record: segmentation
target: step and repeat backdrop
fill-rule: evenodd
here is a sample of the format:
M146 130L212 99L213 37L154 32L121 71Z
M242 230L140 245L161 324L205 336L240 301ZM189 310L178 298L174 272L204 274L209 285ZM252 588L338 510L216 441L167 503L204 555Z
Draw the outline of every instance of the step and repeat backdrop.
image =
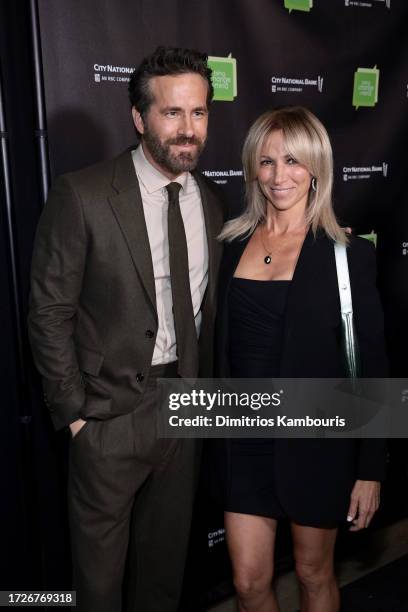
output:
M407 181L408 105L408 3L398 0L179 0L83 0L79 3L74 0L38 0L51 168L54 176L115 155L136 142L127 95L127 84L133 68L159 44L196 48L209 54L216 96L210 114L209 141L200 163L201 170L224 187L237 211L242 204L243 180L240 158L242 143L249 125L262 112L272 107L290 104L301 104L311 109L325 124L331 137L335 156L335 208L341 221L360 234L376 233L380 279L386 313L392 372L407 377L408 363L408 206ZM194 540L211 553L206 578L209 588L219 581L226 566L222 524L202 508Z

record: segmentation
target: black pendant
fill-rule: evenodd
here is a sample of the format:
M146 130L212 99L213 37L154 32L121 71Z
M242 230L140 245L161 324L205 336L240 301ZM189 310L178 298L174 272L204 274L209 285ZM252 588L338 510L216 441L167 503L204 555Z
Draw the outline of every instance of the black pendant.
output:
M270 264L271 262L271 257L272 256L269 255L265 256L264 260L265 264Z

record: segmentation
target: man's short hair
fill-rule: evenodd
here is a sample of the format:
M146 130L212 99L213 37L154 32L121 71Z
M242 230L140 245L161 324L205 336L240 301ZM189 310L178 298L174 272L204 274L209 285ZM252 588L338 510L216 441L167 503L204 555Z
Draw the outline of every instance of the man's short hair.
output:
M181 74L192 73L200 75L208 83L207 104L209 108L214 92L211 77L212 71L207 65L208 55L198 51L182 48L159 46L151 55L144 58L138 68L135 69L131 76L128 89L131 106L136 108L140 114L144 117L153 101L153 97L150 88L149 83L150 79L156 76L177 75Z

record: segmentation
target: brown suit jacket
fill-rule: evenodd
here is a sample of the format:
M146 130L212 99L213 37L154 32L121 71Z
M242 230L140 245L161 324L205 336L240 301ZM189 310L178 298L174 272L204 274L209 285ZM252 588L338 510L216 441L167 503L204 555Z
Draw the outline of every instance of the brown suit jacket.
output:
M140 190L129 150L116 158L61 177L55 183L40 219L36 237L32 265L29 331L35 361L43 378L44 394L55 426L58 430L80 417L105 419L132 411L141 399L151 363L158 325L153 268ZM223 223L225 205L220 188L199 173L193 173L201 193L208 242L209 262L208 286L202 305L202 324L200 336L200 375L211 376L213 367L213 335L216 293L216 282L222 247L216 239Z

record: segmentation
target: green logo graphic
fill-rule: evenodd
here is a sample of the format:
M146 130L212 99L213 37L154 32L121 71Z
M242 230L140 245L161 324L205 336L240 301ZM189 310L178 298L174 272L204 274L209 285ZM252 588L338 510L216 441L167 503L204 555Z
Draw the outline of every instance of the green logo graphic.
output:
M374 245L377 246L377 234L376 234L373 229L372 232L368 234L360 235L358 235L362 238L364 238L372 242L373 242Z
M371 107L375 106L378 100L379 73L380 72L375 65L374 68L358 68L354 75L354 83L352 104L358 109L360 106Z
M295 10L309 12L313 6L313 0L284 0L284 4L285 8L289 10L289 14L292 10Z
M236 59L232 58L231 54L227 57L218 57L210 56L208 59L208 65L212 70L212 82L214 89L214 101L233 101L237 94L237 74Z

